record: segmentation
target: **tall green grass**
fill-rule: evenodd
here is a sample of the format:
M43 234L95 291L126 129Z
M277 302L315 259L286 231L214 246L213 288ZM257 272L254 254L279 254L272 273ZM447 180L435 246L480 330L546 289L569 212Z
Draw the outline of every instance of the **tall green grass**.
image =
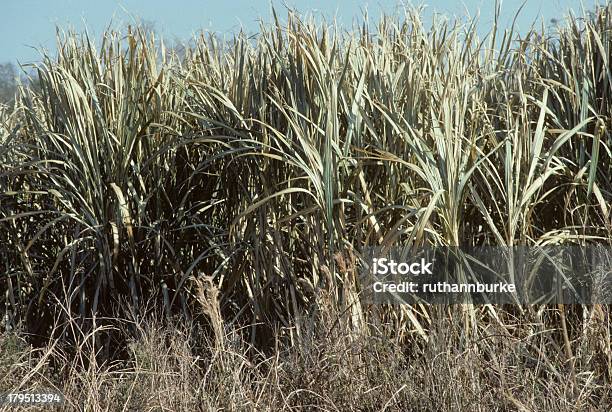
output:
M58 34L58 55L45 55L35 68L37 87L21 87L14 110L2 109L0 121L0 240L3 246L0 300L10 327L21 325L46 340L58 321L68 330L75 320L85 326L120 312L138 319L153 301L169 316L200 317L195 279L211 278L220 291L220 314L229 325L248 325L252 342L266 342L279 326L295 341L302 332L301 314L332 308L349 315L346 321L355 332L366 332L374 323L395 331L401 339L430 340L429 326L436 316L458 316L471 332L479 334L489 321L508 326L513 315L494 307L465 307L463 312L416 307L370 309L359 301L360 286L355 275L362 250L368 246L413 245L516 245L611 242L611 131L611 5L589 17L572 19L557 31L519 34L494 26L486 39L478 38L474 22L460 23L437 20L427 29L416 10L348 31L289 13L285 21L263 26L255 38L240 34L228 41L201 34L181 57L151 34L134 27L123 33L107 32L98 45L85 34ZM574 308L579 319L591 319L601 308ZM535 308L527 315L541 319L546 308Z

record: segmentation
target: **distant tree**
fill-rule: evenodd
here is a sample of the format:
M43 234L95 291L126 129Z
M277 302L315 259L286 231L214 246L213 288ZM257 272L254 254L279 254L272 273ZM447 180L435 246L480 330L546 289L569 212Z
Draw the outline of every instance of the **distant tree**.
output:
M14 99L14 95L17 87L16 75L17 77L15 66L11 63L0 64L0 103L8 103Z
M139 24L141 28L145 33L150 34L157 36L159 32L157 28L157 25L155 21L144 19L139 20Z

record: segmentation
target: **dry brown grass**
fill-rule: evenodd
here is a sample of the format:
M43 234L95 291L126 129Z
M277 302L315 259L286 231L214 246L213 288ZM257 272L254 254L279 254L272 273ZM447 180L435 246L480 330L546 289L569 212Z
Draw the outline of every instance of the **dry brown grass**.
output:
M357 334L342 317L347 315L329 313L324 318L303 318L301 334L292 344L283 331L277 333L274 351L267 353L258 352L246 342L244 330L225 329L222 346L217 343L217 337L191 325L162 326L163 322L151 318L136 325L134 338L129 339L127 357L121 362L104 361L92 351L93 335L82 340L79 352L65 351L60 343L35 350L18 334L4 333L0 339L0 392L53 386L67 397L63 410L139 410L211 411L216 410L366 410L480 411L499 410L542 411L609 410L612 391L599 377L605 370L605 359L597 346L587 335L573 340L573 344L583 352L575 360L576 383L572 382L569 365L554 329L518 318L499 327L489 323L480 340L464 346L463 329L443 312L431 328L429 341L402 345L396 337L381 333ZM605 325L597 324L589 334L604 332ZM383 330L385 325L370 325L372 330ZM544 331L537 334L526 334L529 329Z

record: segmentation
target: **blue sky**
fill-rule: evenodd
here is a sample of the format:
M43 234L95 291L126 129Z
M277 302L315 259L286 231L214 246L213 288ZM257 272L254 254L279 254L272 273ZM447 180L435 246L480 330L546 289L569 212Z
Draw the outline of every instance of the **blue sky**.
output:
M473 14L480 10L481 28L489 26L493 16L494 0L478 0L446 1L442 0L414 1L382 0L370 1L340 0L247 0L62 0L4 0L0 6L0 62L11 61L25 63L37 60L39 55L34 48L41 47L54 50L55 25L82 30L85 26L96 37L111 23L115 27L121 27L138 19L153 22L157 31L166 38L186 40L194 33L201 30L207 30L229 35L243 27L250 32L255 32L259 19L270 21L270 3L274 4L282 16L285 4L304 12L310 12L336 18L343 26L349 26L367 7L371 20L382 12L393 13L400 4L427 4L427 16L434 12L449 16ZM596 0L528 0L518 20L519 30L526 30L534 20L541 18L547 23L553 18L561 19L570 8L579 14L583 3L587 9L592 8ZM507 0L502 3L502 17L509 22L522 2L514 0Z

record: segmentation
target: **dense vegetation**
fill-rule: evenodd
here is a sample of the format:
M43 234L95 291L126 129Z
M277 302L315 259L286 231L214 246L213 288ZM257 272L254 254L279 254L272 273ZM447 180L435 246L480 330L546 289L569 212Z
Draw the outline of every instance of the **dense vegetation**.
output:
M612 189L612 5L586 17L571 19L551 33L533 30L522 37L494 26L486 39L478 39L474 23L458 24L437 20L426 30L417 10L348 32L289 14L287 22L264 26L256 37L237 36L229 42L202 34L179 56L151 33L137 29L106 33L98 47L85 34L60 35L57 56L45 56L35 68L37 87L20 87L14 106L0 106L0 311L2 321L0 390L29 387L36 381L59 386L70 399L69 407L116 408L124 404L155 408L279 408L372 409L385 408L458 409L605 409L611 404L612 361L609 306L560 307L438 306L373 307L362 302L356 273L363 248L375 245L461 245L610 244Z

